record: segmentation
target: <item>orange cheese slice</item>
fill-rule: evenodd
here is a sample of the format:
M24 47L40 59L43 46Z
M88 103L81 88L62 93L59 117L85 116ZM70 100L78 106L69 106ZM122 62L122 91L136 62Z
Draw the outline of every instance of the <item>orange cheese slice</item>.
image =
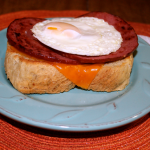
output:
M55 66L57 69L58 70L67 78L73 82L73 83L82 88L87 89L103 65L101 64L92 64L76 65L66 64L56 63L52 66Z
M79 65L65 64L54 62L50 62L48 61L49 64L52 65L61 73L68 79L74 83L76 85L82 88L87 89L103 65L104 64L87 64ZM11 48L11 49L16 51L22 55L27 56L25 57L29 57L34 60L44 61L46 60L40 60L42 59L35 58L29 55L19 51L15 48L12 46L7 48Z

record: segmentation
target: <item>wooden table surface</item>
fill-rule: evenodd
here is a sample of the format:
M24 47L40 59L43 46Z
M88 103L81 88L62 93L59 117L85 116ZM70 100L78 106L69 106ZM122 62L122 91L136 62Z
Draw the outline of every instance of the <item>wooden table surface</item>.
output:
M0 15L2 14L19 11L24 10L78 10L97 11L103 11L119 16L125 20L127 21L138 22L149 24L150 24L150 0L0 0Z

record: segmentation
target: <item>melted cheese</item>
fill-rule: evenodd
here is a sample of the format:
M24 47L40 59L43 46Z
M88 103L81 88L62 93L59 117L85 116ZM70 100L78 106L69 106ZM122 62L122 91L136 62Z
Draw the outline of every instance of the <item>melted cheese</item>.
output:
M67 78L73 82L73 83L82 88L87 89L103 65L101 64L96 64L84 65L86 64L82 65L77 65L65 64L57 63L53 65Z
M30 60L34 60L44 62L42 61L47 62L51 65L52 65L61 73L68 79L74 83L76 85L82 88L87 89L88 89L89 86L101 68L102 68L103 64L86 64L80 65L64 64L55 62L51 62L36 58L19 51L15 48L13 46L9 46L7 47L14 51L15 51L21 55L30 59Z

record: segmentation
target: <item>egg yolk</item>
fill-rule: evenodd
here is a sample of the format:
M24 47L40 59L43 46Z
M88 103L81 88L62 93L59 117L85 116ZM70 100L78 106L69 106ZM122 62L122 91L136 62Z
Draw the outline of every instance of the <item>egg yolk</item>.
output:
M68 38L75 38L79 36L80 34L80 30L76 27L73 25L67 23L59 22L51 22L47 24L44 30L49 34L57 36L60 36Z

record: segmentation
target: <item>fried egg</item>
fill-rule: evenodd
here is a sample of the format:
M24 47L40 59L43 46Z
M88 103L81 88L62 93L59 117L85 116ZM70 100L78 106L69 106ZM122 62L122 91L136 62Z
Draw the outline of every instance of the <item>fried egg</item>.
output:
M32 29L33 35L36 38L41 42L46 45L57 50L68 53L73 54L91 56L107 55L118 50L121 46L122 38L120 32L119 32L111 25L110 25L102 19L100 19L92 17L81 17L79 18L55 18L51 20L48 20L35 24Z

